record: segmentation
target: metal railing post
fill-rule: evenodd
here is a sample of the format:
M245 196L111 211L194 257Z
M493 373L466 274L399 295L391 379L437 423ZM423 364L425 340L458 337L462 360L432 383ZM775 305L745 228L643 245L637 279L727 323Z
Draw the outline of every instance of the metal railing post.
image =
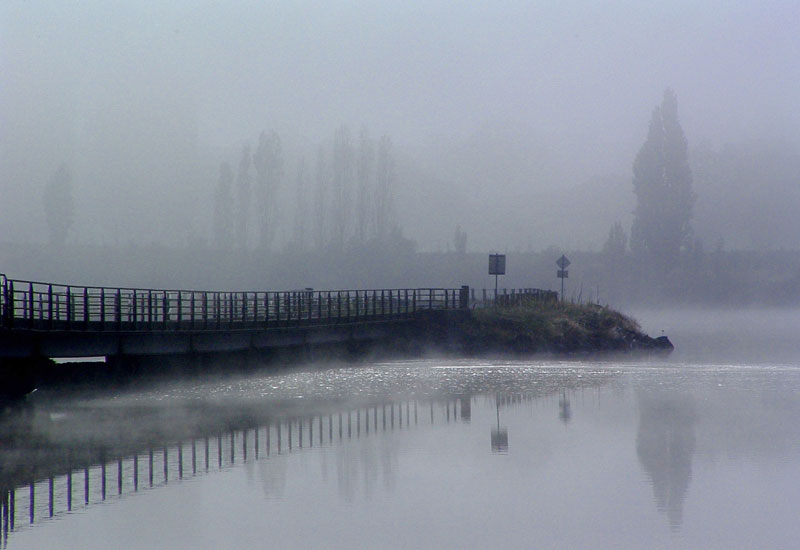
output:
M177 317L176 322L177 320L176 330L181 330L182 314L182 309L183 305L182 296L183 291L178 290L177 295L177 305L176 303L177 311Z
M332 305L330 291L328 291L327 294L327 317L329 323L332 316Z
M129 312L129 319L132 323L132 329L136 330L137 323L138 319L138 299L137 292L134 288L132 296L132 301L131 306Z
M53 327L53 297L52 284L48 284L48 326L51 330Z
M71 289L68 285L66 288L66 292L65 296L66 300L66 310L67 330L71 330L71 326L73 318Z
M148 327L151 331L153 327L152 322L153 321L152 316L153 313L152 308L152 291L148 290L147 297L147 307L148 323Z
M89 299L88 288L84 286L83 297L83 317L84 315L83 324L84 330L88 330L89 326Z
M0 274L0 286L2 286L2 289L0 289L0 326L5 326L7 319L8 300L7 289L7 281L5 275Z
M114 317L116 326L118 331L121 331L122 327L121 326L122 321L121 310L121 289L116 289L115 297L114 312Z
M168 291L162 291L162 316L163 330L167 330L169 318L170 298Z
M8 315L8 328L12 328L14 324L14 320L16 315L15 308L16 308L15 299L15 294L14 285L13 281L9 281L8 285L8 289L9 297L7 301Z
M105 330L105 289L101 287L100 292L100 330L103 331Z
M34 323L34 289L32 281L29 285L29 289L28 294L29 292L27 303L29 315L28 322L29 320L29 327L33 329Z

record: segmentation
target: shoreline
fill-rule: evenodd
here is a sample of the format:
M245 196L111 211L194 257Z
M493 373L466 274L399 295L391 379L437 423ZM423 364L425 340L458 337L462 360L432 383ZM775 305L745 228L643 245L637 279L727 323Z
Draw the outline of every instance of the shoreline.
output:
M456 343L457 349L469 356L502 353L518 355L543 354L565 356L612 352L617 353L646 352L669 353L675 348L666 336L653 338L644 333L634 319L608 307L594 304L576 304L553 302L530 302L518 305L472 310L469 316L449 329L455 333L449 335L449 340Z

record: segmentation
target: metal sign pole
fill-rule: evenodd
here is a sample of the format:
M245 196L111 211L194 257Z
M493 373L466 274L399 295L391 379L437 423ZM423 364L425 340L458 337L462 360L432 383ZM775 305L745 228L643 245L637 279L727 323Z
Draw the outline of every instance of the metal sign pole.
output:
M494 302L497 306L498 292L498 276L506 273L506 256L499 254L489 254L489 275L495 275L495 289Z
M564 303L565 302L564 291L564 279L568 277L568 272L566 268L572 263L563 255L555 262L559 268L557 275L561 280L561 302Z

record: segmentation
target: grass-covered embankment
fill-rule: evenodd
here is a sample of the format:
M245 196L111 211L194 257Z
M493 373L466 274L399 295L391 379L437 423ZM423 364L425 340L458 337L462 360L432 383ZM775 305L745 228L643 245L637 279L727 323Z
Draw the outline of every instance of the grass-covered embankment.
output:
M470 317L460 323L461 341L464 351L478 354L486 352L525 353L580 353L606 351L669 351L673 346L666 337L652 338L643 333L636 321L610 308L592 304L576 304L532 301L524 304L472 310Z

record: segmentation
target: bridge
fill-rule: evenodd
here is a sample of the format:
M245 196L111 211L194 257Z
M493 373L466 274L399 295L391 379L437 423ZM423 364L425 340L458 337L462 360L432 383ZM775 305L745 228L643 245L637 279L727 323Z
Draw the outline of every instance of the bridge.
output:
M121 288L65 285L12 279L0 274L0 358L124 356L228 352L343 342L378 340L385 337L402 324L430 316L446 318L465 314L477 304L494 303L494 295L487 296L485 289L479 297L468 287L364 290L216 291ZM536 289L501 290L498 301L509 302L522 297L546 300L555 299L557 293Z

